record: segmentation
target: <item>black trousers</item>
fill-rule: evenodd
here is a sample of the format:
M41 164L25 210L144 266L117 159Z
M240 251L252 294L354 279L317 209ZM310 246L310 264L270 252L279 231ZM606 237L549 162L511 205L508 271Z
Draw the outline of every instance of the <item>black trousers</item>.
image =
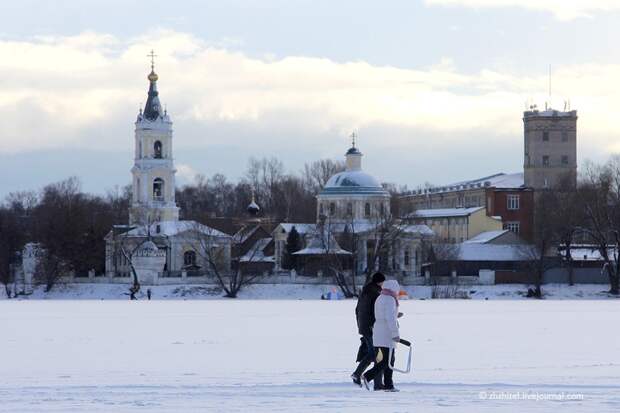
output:
M362 345L360 348L360 353L364 352L364 356L359 360L359 364L353 374L359 377L364 373L371 363L375 362L376 358L375 351L372 340L372 334L370 335L365 335L361 337ZM380 390L383 386L383 382L381 373L375 377L374 384L375 390Z
M375 347L376 355L376 362L372 369L371 369L364 374L367 381L371 381L376 379L378 377L383 373L384 387L387 388L394 388L393 379L393 370L389 366L388 358L390 349L386 347ZM394 364L395 355L393 351L391 363Z

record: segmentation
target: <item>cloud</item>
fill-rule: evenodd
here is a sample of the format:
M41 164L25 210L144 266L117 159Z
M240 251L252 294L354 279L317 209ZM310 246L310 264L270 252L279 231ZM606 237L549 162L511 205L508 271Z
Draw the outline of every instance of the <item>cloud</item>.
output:
M371 65L364 61L340 62L304 56L258 58L235 52L186 33L159 29L131 39L90 32L68 37L49 37L24 40L0 40L0 105L0 156L70 147L108 153L131 152L133 125L140 103L146 100L148 61L146 55L153 47L158 55L156 66L160 96L174 120L176 153L200 153L191 163L179 158L179 177L211 172L214 165L233 177L242 175L248 156L281 156L292 170L301 169L301 161L342 154L350 131L357 130L371 166L379 170L392 168L393 159L372 160L371 149L394 156L442 159L439 154L473 145L489 157L507 157L517 168L521 161L522 111L530 98L542 106L547 83L546 73L524 75L488 68L472 73L461 72L453 61L446 57L430 67L413 69ZM553 71L555 106L561 108L567 96L580 114L581 154L591 157L618 149L619 125L615 121L620 92L620 65L591 63L566 66ZM397 176L402 168L384 179L408 183L421 173L412 170L407 178ZM449 163L455 167L452 180L459 180L458 162ZM485 147L496 149L488 154Z
M543 11L553 14L557 19L565 21L573 20L577 18L588 17L592 17L592 13L620 10L620 3L616 0L425 0L425 4L433 6L456 6L480 9L485 8L505 8L509 7L518 8L522 8L537 11Z

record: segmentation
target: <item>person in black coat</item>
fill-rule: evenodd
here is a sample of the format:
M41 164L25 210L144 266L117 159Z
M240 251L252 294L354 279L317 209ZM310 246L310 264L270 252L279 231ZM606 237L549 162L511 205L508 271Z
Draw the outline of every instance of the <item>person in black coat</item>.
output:
M375 359L375 353L372 338L373 334L372 331L375 320L374 309L375 302L381 293L382 285L385 280L385 276L381 272L376 272L372 277L371 281L363 288L358 300L355 311L359 334L361 335L361 345L358 354L357 360L359 363L351 377L354 383L361 386L361 375ZM374 379L375 390L381 389L381 380Z

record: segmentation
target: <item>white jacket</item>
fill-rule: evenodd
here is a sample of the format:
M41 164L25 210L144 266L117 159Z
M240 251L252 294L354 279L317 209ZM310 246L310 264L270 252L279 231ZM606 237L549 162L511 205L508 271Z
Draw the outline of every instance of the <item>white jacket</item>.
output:
M395 347L394 337L399 337L398 310L395 298L389 295L381 294L374 303L375 321L373 331L373 345L376 347L386 347L391 348ZM387 280L382 287L392 290L391 286L397 289L392 291L399 291L398 283L394 280L395 287Z

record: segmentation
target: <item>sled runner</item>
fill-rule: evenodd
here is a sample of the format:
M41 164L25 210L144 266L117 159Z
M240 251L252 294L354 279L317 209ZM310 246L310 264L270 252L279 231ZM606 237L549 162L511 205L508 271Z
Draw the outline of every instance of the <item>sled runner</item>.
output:
M390 348L389 357L389 367L394 371L407 374L411 371L412 351L412 343L409 341L404 339L400 339L398 343L408 347L408 355L406 367L405 369L396 368L392 362L393 360L392 356L395 348Z

